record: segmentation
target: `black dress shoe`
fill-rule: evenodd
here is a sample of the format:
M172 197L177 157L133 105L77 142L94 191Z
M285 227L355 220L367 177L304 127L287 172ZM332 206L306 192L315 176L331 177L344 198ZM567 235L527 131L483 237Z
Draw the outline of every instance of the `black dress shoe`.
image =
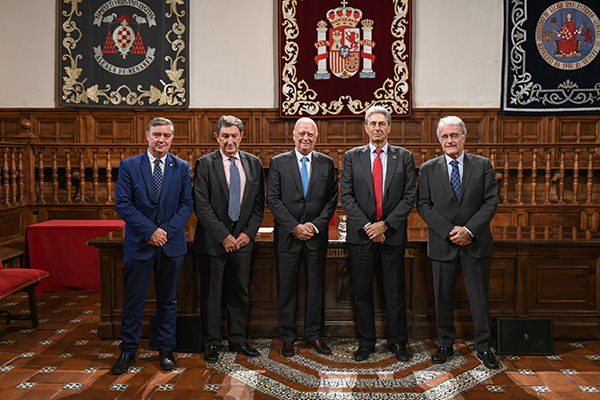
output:
M399 361L405 362L409 361L410 357L410 355L404 346L399 343L395 343L391 348L391 351Z
M432 358L432 362L436 364L442 364L446 362L448 357L449 357L453 355L453 347L441 347L433 354Z
M244 343L236 344L229 344L229 349L231 352L235 352L243 354L248 357L256 357L260 356L260 352L246 342L242 342Z
M293 357L295 353L294 343L292 342L286 342L288 343L283 343L283 345L281 351L282 356L286 357L287 358Z
M498 361L494 355L490 350L488 350L481 352L477 352L477 358L482 362L484 366L490 369L498 369L499 365Z
M358 361L363 361L367 359L371 354L374 350L374 346L359 346L359 348L355 351L354 356L355 360Z
M213 363L218 361L219 353L219 346L216 344L210 344L205 347L204 355L204 359L208 362Z
M119 375L127 372L130 366L135 363L136 359L136 354L127 354L121 353L121 354L117 361L112 368L112 374Z
M323 340L319 339L316 340L311 342L307 342L308 346L313 348L317 353L325 355L331 355L332 353L331 349L329 347Z
M175 359L173 355L172 351L159 351L159 359L161 368L166 371L169 371L174 369L176 365Z

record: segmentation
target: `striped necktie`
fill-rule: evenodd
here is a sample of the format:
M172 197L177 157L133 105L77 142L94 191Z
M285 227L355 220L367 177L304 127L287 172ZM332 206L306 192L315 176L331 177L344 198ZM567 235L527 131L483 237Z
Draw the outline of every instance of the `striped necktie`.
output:
M372 170L376 204L377 214L377 220L381 219L383 215L382 204L382 195L383 177L383 173L382 162L380 156L382 149L374 149L377 154L373 164L373 172Z

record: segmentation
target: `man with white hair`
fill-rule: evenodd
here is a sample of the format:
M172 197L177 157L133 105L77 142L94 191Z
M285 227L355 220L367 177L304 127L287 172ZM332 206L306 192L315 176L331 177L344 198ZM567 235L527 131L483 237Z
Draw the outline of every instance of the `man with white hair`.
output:
M284 357L292 357L295 353L294 343L299 339L296 324L296 311L298 295L298 280L300 261L304 262L306 286L306 296L304 330L304 335L307 345L320 354L331 354L331 350L322 339L324 324L324 278L326 255L328 244L328 224L334 214L338 199L337 175L332 158L314 150L318 135L317 125L312 119L303 117L296 122L293 132L295 149L272 158L270 163L267 193L267 203L274 217L274 242L277 270L278 318L281 339L283 343L281 352Z
M444 154L423 164L420 168L417 201L418 212L428 226L428 256L432 261L437 321L438 350L432 356L433 363L442 364L453 354L453 346L456 334L454 325L455 293L459 265L461 266L473 317L477 355L486 367L492 369L498 368L498 361L490 349L490 316L488 300L489 281L494 249L490 225L498 206L498 186L491 162L485 157L466 153L463 149L467 134L465 123L459 117L449 116L438 121L437 136Z

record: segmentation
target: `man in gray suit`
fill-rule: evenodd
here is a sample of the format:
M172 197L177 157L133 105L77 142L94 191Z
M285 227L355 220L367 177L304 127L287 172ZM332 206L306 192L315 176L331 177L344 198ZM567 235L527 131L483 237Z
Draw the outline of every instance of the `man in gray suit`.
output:
M467 133L465 124L459 117L450 116L441 119L438 124L437 135L445 154L423 164L420 168L417 205L419 214L428 226L428 256L432 260L439 349L431 356L434 363L443 364L453 353L453 346L456 334L453 322L457 271L460 264L462 269L473 316L477 355L487 368L498 369L498 361L490 350L490 320L488 300L489 278L494 250L490 224L498 206L498 187L494 171L489 159L463 152Z
M328 224L334 214L338 199L337 175L332 158L314 150L318 135L317 126L312 119L304 117L296 122L293 132L295 149L272 158L270 163L267 194L267 203L275 219L274 243L277 268L278 317L281 338L283 343L281 352L284 357L291 357L295 354L294 343L298 338L296 323L296 306L298 294L298 277L301 258L305 262L306 298L304 333L307 344L321 354L331 354L331 350L322 339L324 324L324 276L326 256L328 244Z
M404 260L407 237L407 218L414 205L416 193L416 181L413 154L401 147L389 145L388 140L392 122L390 113L383 107L373 106L365 114L365 129L371 143L350 150L345 154L340 182L342 206L347 214L347 242L353 289L359 344L354 356L356 361L365 361L374 350L376 339L373 287L375 260L378 254L381 262L387 319L387 339L389 347L399 361L407 361L411 358L405 346L408 342Z
M201 277L201 303L203 338L206 362L217 362L221 338L221 304L223 280L226 279L226 296L228 319L228 332L229 350L241 353L249 357L260 356L259 352L246 342L246 324L249 305L249 294L248 290L251 258L254 240L263 218L265 197L264 190L264 174L262 164L258 158L239 149L243 134L243 125L241 120L232 116L222 116L217 122L215 136L220 148L214 152L199 158L195 161L194 194L195 202L195 213L198 219L195 235L194 245Z

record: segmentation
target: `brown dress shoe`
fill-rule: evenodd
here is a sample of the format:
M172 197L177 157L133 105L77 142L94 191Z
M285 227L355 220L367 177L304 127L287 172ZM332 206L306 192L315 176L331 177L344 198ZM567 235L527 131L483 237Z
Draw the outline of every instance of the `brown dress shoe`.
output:
M331 349L328 346L323 340L319 339L316 340L311 342L307 342L308 346L313 348L317 353L325 355L331 355L332 353Z
M295 354L294 342L288 342L287 343L283 343L283 345L281 351L282 356L286 357L287 358L293 357Z

